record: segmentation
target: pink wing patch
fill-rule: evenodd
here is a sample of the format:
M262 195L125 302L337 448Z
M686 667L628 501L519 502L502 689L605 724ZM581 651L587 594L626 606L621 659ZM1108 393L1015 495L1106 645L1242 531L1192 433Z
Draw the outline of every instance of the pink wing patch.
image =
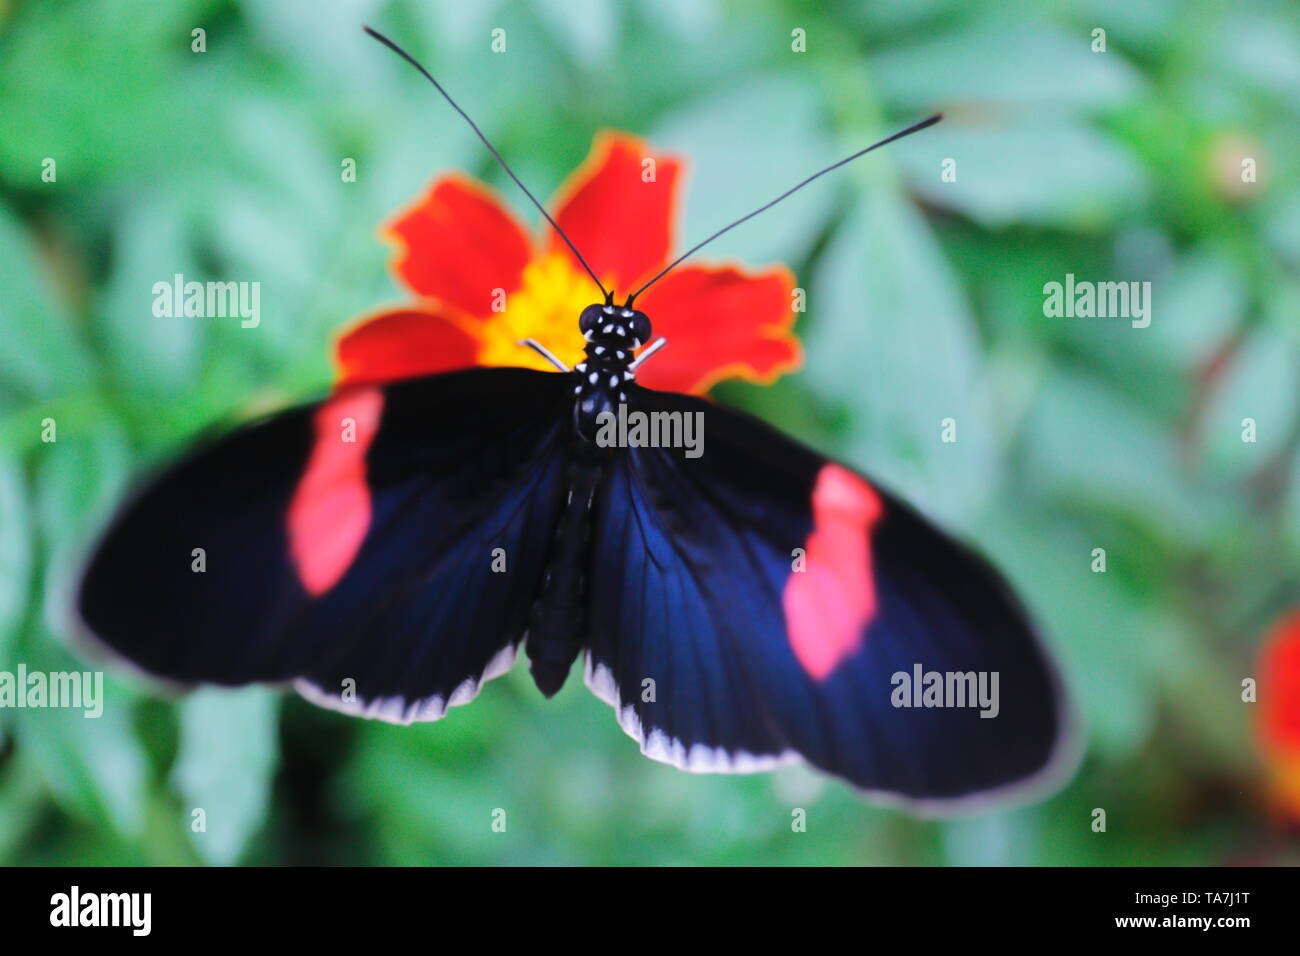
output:
M366 455L379 427L384 398L377 387L343 390L326 401L314 415L315 439L308 463L294 493L286 518L291 559L305 591L317 597L331 589L350 567L368 532L372 511L371 496L367 482Z
M790 644L803 670L816 680L824 680L842 660L860 646L864 630L878 609L871 561L870 530L883 511L878 494L861 478L839 465L828 464L820 468L812 495L813 525L805 546L805 570L791 572L783 591L783 605Z

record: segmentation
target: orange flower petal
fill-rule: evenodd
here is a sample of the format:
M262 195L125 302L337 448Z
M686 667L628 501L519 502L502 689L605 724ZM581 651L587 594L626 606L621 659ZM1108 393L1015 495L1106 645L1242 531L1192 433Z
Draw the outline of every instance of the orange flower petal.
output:
M604 283L612 282L620 300L669 261L672 249L681 160L667 155L651 153L643 140L624 134L603 131L596 137L591 153L562 189L552 205L558 223ZM572 256L562 239L548 225L547 248ZM581 269L574 258L574 268Z
M1271 633L1261 654L1258 688L1257 732L1269 772L1272 802L1280 813L1295 820L1300 820L1300 610L1282 620Z
M399 250L393 267L403 282L417 294L433 298L473 316L490 316L497 289L509 293L518 287L523 270L532 255L528 235L488 186L466 177L449 176L435 182L428 193L389 224L387 232Z
M342 335L336 342L337 385L374 384L465 368L476 365L480 341L456 323L437 313L416 308L384 311L363 320Z
M1279 623L1270 636L1261 657L1258 713L1261 737L1269 747L1288 750L1300 755L1300 612L1294 612Z
M782 266L757 274L748 274L735 267L680 266L653 286L638 303L652 321L654 337L667 337L669 345L649 359L638 372L638 382L652 388L702 394L719 381L732 377L767 384L802 365L802 350L793 330L795 317L792 307L793 274Z

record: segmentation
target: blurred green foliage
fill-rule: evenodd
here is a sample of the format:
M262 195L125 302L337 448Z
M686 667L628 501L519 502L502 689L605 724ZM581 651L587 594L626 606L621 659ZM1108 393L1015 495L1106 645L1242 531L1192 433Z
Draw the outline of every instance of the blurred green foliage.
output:
M791 263L808 291L806 370L770 388L723 386L721 394L895 485L993 555L1046 625L1080 700L1089 749L1076 779L1045 803L964 820L930 823L873 807L809 770L742 778L687 775L644 759L577 678L551 703L534 691L522 666L441 723L402 728L348 719L263 688L160 700L120 671L109 673L109 707L98 721L55 710L0 710L0 863L1197 863L1298 860L1297 844L1268 820L1241 687L1267 625L1300 588L1300 52L1294 3L1054 2L593 0L479 3L279 0L19 2L0 2L0 668L70 669L68 588L87 540L134 477L204 428L326 389L330 336L356 314L399 298L375 229L440 171L464 168L514 195L473 137L410 69L359 32L361 21L386 28L426 60L539 193L559 185L604 126L630 130L692 158L680 241L695 239L892 127L939 108L948 121L828 180L716 244L710 257ZM262 282L262 325L153 317L151 285L174 275ZM1043 317L1043 285L1065 278L1153 282L1153 323ZM790 807L808 808L808 833L791 833ZM959 420L958 443L937 441L943 418ZM190 808L206 808L208 832L190 833ZM490 52L492 28L507 30L508 53ZM1092 808L1107 809L1108 833L1091 832ZM357 159L358 182L340 181L342 158ZM1258 442L1241 442L1241 419L1257 420ZM43 419L57 420L58 442L40 442ZM1090 572L1095 547L1108 551L1107 573ZM489 828L496 807L509 812L506 834ZM192 29L206 29L207 52L191 52ZM1242 182L1242 159L1256 160L1257 182ZM806 30L807 53L792 52L793 29ZM957 159L956 182L940 177L946 157ZM44 159L57 161L57 181L42 181Z

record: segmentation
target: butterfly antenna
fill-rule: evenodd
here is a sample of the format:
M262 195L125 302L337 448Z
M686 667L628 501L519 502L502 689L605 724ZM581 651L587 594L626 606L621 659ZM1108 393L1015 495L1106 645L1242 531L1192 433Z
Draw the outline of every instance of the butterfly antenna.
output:
M628 298L627 307L631 307L633 300L682 262L719 237L750 219L771 208L820 177L872 151L937 123L943 118L942 114L935 114L869 146L813 174L764 205L719 230L687 251L667 266Z
M453 108L468 124L507 174L523 192L564 241L601 292L607 302L612 301L611 293L606 289L573 243L543 206L515 174L477 125L440 84L417 60L394 41L368 26L363 26L364 31L399 55L412 65L431 83Z

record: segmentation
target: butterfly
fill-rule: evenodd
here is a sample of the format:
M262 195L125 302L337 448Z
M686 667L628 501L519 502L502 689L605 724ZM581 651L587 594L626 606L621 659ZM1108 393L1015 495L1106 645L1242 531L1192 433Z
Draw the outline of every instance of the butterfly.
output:
M121 509L89 558L77 595L81 620L97 641L145 671L177 684L289 683L319 706L398 723L435 720L510 669L522 647L537 688L550 698L580 657L586 682L649 757L694 772L752 772L803 760L861 790L921 813L947 813L1049 785L1068 767L1073 727L1064 682L1023 607L992 566L869 478L804 446L752 416L696 397L643 388L635 371L664 344L635 300L647 287L726 228L684 254L620 304L568 243L604 296L576 316L586 355L572 370L530 341L558 369L474 368L388 383L343 385L323 401L271 415L199 448L166 470ZM867 152L939 121L936 115L817 173L794 189ZM468 121L435 79L394 42L367 30L414 65ZM514 173L469 120L513 180Z

